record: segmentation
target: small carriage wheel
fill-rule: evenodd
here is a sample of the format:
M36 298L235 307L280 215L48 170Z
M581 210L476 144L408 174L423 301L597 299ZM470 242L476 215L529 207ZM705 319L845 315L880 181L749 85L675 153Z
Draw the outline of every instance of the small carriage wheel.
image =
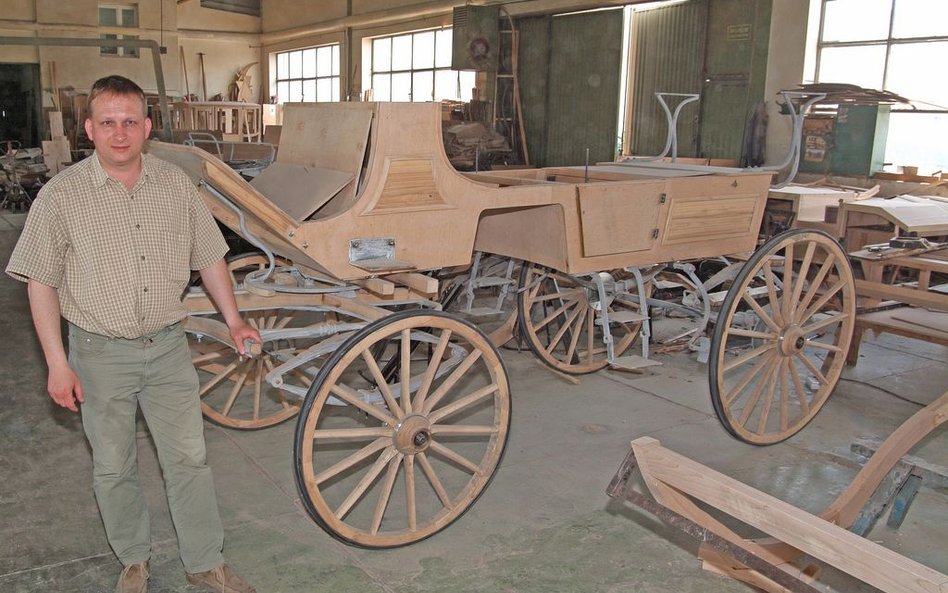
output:
M602 369L608 364L607 346L604 342L600 314L597 310L599 302L598 291L581 285L569 275L525 262L520 274L518 297L518 320L530 348L538 358L554 369L571 374L586 374ZM615 355L619 356L632 345L641 327L641 321L610 323ZM639 311L639 304L626 299L615 299L608 307L609 313ZM650 292L652 284L647 284L646 293Z
M305 507L313 520L337 540L365 548L389 548L409 544L431 536L458 519L486 489L504 454L509 429L511 406L507 372L497 352L483 333L472 325L442 312L413 310L395 313L371 323L350 337L327 361L307 394L297 423L294 451L297 487ZM390 357L399 357L398 376L386 381L380 369ZM385 343L386 352L380 354L374 346Z
M741 269L728 292L718 316L711 344L709 371L711 398L715 413L727 431L739 440L756 445L767 445L785 440L803 428L825 404L841 375L854 326L856 305L855 284L847 256L838 243L824 232L802 229L794 229L775 236L759 248Z

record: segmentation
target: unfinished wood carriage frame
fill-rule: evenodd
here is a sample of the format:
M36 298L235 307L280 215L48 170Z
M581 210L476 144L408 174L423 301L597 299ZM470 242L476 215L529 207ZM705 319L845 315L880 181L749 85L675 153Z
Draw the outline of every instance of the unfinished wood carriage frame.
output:
M469 264L476 250L527 261L523 276L535 279L520 289L520 324L534 336L533 350L548 364L560 362L551 351L563 349L568 373L601 369L617 347L626 349L642 321L635 319L637 304L646 301L640 267L754 250L771 176L767 171L621 166L566 167L498 172L459 173L448 163L440 138L440 111L436 104L345 103L287 105L278 159L250 183L212 156L194 148L154 142L147 150L184 168L216 219L265 252L232 261L238 308L258 326L267 344L260 359L247 363L228 351L229 337L206 293L194 290L185 297L196 363L211 375L201 392L220 389L224 394L212 420L238 428L258 428L289 418L295 411L282 395L271 412L262 411L268 385L297 397L301 403L295 446L300 494L314 519L340 540L369 548L402 545L429 536L457 519L484 490L503 453L509 424L509 385L495 348L511 336L510 323L488 339L456 316L437 313L438 281L427 272ZM789 437L809 420L834 386L838 355L851 331L851 276L847 269L824 264L833 248L820 236L797 233L775 244L755 261L753 275L766 278L770 303L750 304L767 319L767 329L728 328L731 338L796 344L781 349L779 368L767 358L739 357L738 363L754 370L738 390L783 374L778 391L747 390L748 407L778 405L780 425L763 427L761 444ZM820 379L812 408L796 377L790 381L790 365L805 363ZM249 420L230 420L246 389L252 392ZM339 496L330 491L335 482L351 478ZM821 338L830 324L837 328L835 341ZM758 435L731 430L737 437L754 442ZM794 264L793 251L806 254L802 268ZM333 416L333 406L357 413ZM823 310L832 303L829 322Z

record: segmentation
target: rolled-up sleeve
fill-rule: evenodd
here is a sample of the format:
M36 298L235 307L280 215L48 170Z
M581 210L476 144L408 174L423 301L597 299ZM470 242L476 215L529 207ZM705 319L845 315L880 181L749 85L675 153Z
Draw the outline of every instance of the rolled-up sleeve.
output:
M190 189L189 209L191 238L191 248L190 269L195 270L201 270L214 264L226 255L228 247L215 220L208 209L199 196L196 188L192 185Z
M23 230L5 270L12 277L21 281L34 280L58 289L62 285L65 266L65 258L68 242L54 200L41 192L32 205Z

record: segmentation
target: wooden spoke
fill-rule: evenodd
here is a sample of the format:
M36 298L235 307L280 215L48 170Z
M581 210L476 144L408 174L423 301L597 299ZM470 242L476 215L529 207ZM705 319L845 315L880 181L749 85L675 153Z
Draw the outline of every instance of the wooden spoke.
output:
M812 300L820 290L823 282L836 263L834 254L830 253L824 261L817 274L806 293L796 307L798 315L795 319L797 322L802 316L802 312L806 310Z
M425 401L433 380L442 363L445 352L451 336L451 331L446 329L442 331L436 346L429 361L422 383L419 388L415 397L416 400L415 405L418 409L425 409Z
M390 460L385 479L379 496L377 502L370 529L370 534L374 535L378 533L386 509L390 500L392 491L398 474L398 469L402 461L403 457L400 453Z
M400 369L399 369L401 389L401 395L404 408L404 413L407 415L412 413L412 407L410 390L411 368L411 356L412 352L411 343L410 330L402 330L400 344Z
M433 411L428 415L429 419L432 423L441 421L446 418L463 410L468 407L477 403L494 394L498 389L497 385L491 384L455 401L449 405L443 406Z
M239 358L227 366L213 377L213 378L202 386L199 391L199 395L203 396L207 392L226 378L243 362Z
M248 360L241 364L241 366L247 367L237 375L234 385L222 411L225 416L229 415L233 407L233 405L243 386L250 371L251 361Z
M391 439L385 437L381 437L318 474L314 478L316 483L319 484L354 466L374 454L391 445Z
M386 380L381 371L375 358L369 350L364 350L361 354L390 412L400 419L404 416L401 408L396 401Z
M414 465L415 455L407 455L404 459L407 515L408 528L411 530L417 529L417 508Z
M481 351L475 350L468 354L465 358L451 374L446 378L432 395L425 401L424 414L430 414L432 410L441 400L455 385L461 377L465 375L477 361L481 356Z
M559 371L574 374L591 373L608 365L608 350L605 345L603 325L596 323L600 296L590 280L576 278L554 271L547 271L532 264L525 264L520 275L520 290L518 294L518 322L532 352L546 364ZM612 336L615 355L619 356L630 347L638 335L641 326L639 322L610 323L609 330ZM638 311L639 305L619 294L608 294L610 304L607 312L611 314L620 311ZM622 269L609 272L611 277L628 279L630 274ZM651 286L647 285L645 290L650 291Z
M809 403L806 397L806 392L795 361L790 361L789 368L793 383L802 412L805 416L809 411Z
M724 371L727 372L745 364L746 363L776 348L776 344L771 342L758 347L743 354L728 363L724 367Z
M763 269L765 277L765 283L768 290L768 298L770 309L776 318L777 324L783 324L783 318L780 311L781 311L777 294L776 282L770 261L763 262Z
M467 469L472 473L477 472L479 467L478 465L438 442L434 442L431 446L431 451Z
M440 480L437 476L434 469L424 452L420 452L415 457L421 466L422 470L435 491L443 506L448 509L452 509L452 503L448 494Z
M731 391L727 393L723 399L723 403L728 408L758 374L765 369L769 368L770 363L776 358L776 353L771 351L759 359L755 365L746 371L738 384L732 387Z
M736 438L752 444L765 445L785 440L804 427L824 405L839 379L852 335L855 316L855 285L846 255L835 240L820 231L794 229L774 237L757 250L737 274L722 305L712 338L709 362L709 379L713 407L724 428ZM767 310L749 295L749 291L765 285ZM761 320L756 328L744 326L745 312L752 312ZM779 277L772 269L778 258L784 269ZM814 389L807 389L810 375L815 379ZM831 304L833 310L818 315Z
M313 520L339 540L369 548L396 547L424 539L457 520L483 492L500 463L507 442L510 414L509 384L500 356L484 335L472 325L441 311L413 310L388 314L352 334L323 364L304 401L294 443L297 484L304 506ZM385 387L381 378L387 376L391 382Z
M364 428L328 429L321 429L314 431L314 439L335 440L361 440L374 439L391 436L392 428L382 427L366 427Z
M443 425L433 424L431 428L432 434L439 435L468 435L487 436L496 434L498 427L491 425L472 426L460 425Z
M341 519L345 517L351 510L354 505L361 499L369 488L378 478L387 465L390 459L397 455L397 451L389 447L380 455L349 495L335 511L336 518Z
M397 419L392 416L382 409L375 405L363 400L359 393L344 384L336 384L331 389L331 393L346 402L356 407L362 411L380 420L388 425L393 426L397 423Z

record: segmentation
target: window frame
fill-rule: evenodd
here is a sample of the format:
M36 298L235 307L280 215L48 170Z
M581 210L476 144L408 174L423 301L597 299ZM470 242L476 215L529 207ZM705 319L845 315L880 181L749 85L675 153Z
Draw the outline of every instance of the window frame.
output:
M884 46L885 52L882 73L882 86L880 90L891 90L898 94L898 90L888 88L890 65L893 47L901 45L948 42L948 35L942 35L907 37L893 37L897 4L902 0L892 0L888 17L888 30L885 38L881 38L853 41L823 41L826 27L826 10L827 4L837 0L820 0L819 28L816 47L814 81L821 82L821 69L824 49L855 47L873 47ZM948 113L948 105L943 108L922 109L912 108L900 108L896 104L891 111L896 112L929 113Z
M406 75L409 82L408 102L424 102L442 100L469 100L473 97L466 97L462 84L462 74L466 70L453 70L449 59L447 64L438 66L439 43L447 43L450 50L453 46L453 26L442 26L368 38L367 51L363 63L369 66L364 70L368 73L367 84L373 91L373 101L392 101L393 81L396 75ZM395 40L410 38L411 54L408 58L409 67L405 68L394 68L392 50ZM416 46L416 37L433 33L431 52L430 67L415 66L420 61L415 52ZM454 86L457 96L438 98L438 73L450 72L454 74ZM389 41L389 65L387 69L376 68L376 44ZM424 97L416 97L415 84L416 76L430 73L430 94ZM380 93L376 83L376 76L388 76L388 86L387 93ZM450 32L451 37L444 41L445 36L438 33ZM471 82L471 87L476 85L476 74L472 73L471 76L475 77ZM446 55L452 55L450 51Z
M341 82L341 42L331 43L276 52L273 55L274 63L274 89L278 104L301 102L341 102L340 86ZM329 49L330 53L329 73L321 73L319 58L320 50ZM328 99L322 98L319 93L320 81L328 81L330 89ZM305 60L307 52L312 52L313 60L312 66L314 74L310 76L306 75L308 68ZM293 93L291 89L294 83L300 83L300 101L291 100ZM292 64L292 57L295 53L299 55L299 76L294 75ZM286 76L281 78L281 56L286 56L287 63L286 70ZM314 96L310 98L306 96L306 83L311 81ZM287 83L287 97L282 96L280 91L281 83Z
M97 23L102 27L122 28L136 31L140 25L140 12L138 3L123 4L106 2L97 4ZM116 47L100 47L100 57L139 58L139 49L130 47L118 46ZM129 35L113 33L100 33L98 38L109 40L140 40L140 35ZM102 10L110 10L115 12L115 25L102 23ZM134 22L131 24L125 23L123 15L125 10L132 10Z

